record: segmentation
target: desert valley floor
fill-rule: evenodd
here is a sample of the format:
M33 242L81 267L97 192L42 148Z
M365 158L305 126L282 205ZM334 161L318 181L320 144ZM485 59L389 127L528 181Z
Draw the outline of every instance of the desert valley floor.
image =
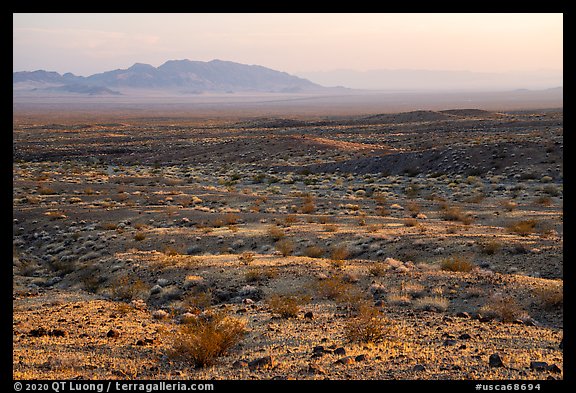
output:
M366 115L317 117L253 117L207 120L174 116L127 115L113 118L47 117L15 113L13 135L13 378L18 379L425 379L499 379L540 380L563 377L563 110L498 111L455 109ZM204 341L223 342L219 349Z

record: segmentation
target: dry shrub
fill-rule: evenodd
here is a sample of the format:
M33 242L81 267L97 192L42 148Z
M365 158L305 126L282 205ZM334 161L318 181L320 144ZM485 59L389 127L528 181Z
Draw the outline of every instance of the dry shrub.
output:
M301 301L298 297L285 295L274 294L267 300L267 304L272 314L276 314L283 318L293 318L297 317L300 310L300 303Z
M106 230L116 230L118 229L118 225L115 223L110 222L108 223L103 223L100 225L101 229Z
M283 239L279 241L278 241L275 246L277 250L281 253L282 256L286 257L292 254L294 250L295 247L293 242L289 239Z
M321 258L324 253L324 249L321 247L313 245L312 245L305 248L304 253L307 257L314 258Z
M442 270L456 272L470 272L477 266L467 258L460 256L453 256L442 261L440 266Z
M139 231L134 236L134 240L139 241L145 240L146 236L143 232Z
M173 345L170 353L171 357L194 363L194 367L204 367L213 365L217 358L227 353L234 345L238 344L246 332L244 322L236 318L230 317L223 313L215 313L202 318L198 318L191 320L189 324L184 324L172 338Z
M39 195L53 195L57 194L57 191L54 189L50 187L46 186L40 186L37 191Z
M186 309L191 310L203 310L211 306L213 302L213 296L211 290L204 290L200 288L196 288L183 300L183 305Z
M370 266L368 270L370 274L377 277L381 277L384 276L388 269L388 265L382 262L375 262Z
M563 282L552 282L548 285L536 287L531 291L536 298L537 304L538 304L547 310L551 310L557 308L563 307Z
M337 300L343 296L346 292L352 288L351 284L345 282L342 277L338 276L333 276L322 280L318 280L315 288L320 297L325 298L331 300Z
M277 241L285 237L285 233L282 229L274 225L270 227L268 231L268 235L273 239L271 240Z
M490 240L480 245L481 251L485 254L489 255L493 255L497 253L502 248L502 244L499 242L495 240Z
M336 247L332 249L330 256L332 260L337 262L339 261L343 261L348 258L350 253L349 252L348 248L346 246L342 245L343 246L336 246Z
M372 306L362 305L359 310L357 316L349 320L345 326L344 331L345 336L348 341L352 342L371 343L375 343L383 341L390 333L391 329L388 320L382 316L378 310Z
M318 223L323 224L333 223L334 220L332 216L325 215L321 215L323 216L318 217Z
M500 206L504 209L510 212L514 210L518 205L516 202L509 200L505 200L500 202Z
M163 253L167 256L177 256L182 254L178 251L178 250L171 246L168 246L164 248Z
M449 304L449 300L441 296L426 296L415 300L413 304L415 309L427 311L443 312L447 309Z
M223 218L222 220L225 226L233 225L236 225L238 222L240 217L237 214L233 213L226 213Z
M308 195L304 197L304 199L303 204L301 208L301 212L305 214L309 214L313 213L316 209L313 196Z
M421 211L421 207L417 202L413 201L408 201L410 202L407 202L406 206L408 210L412 215L414 217Z
M550 197L546 196L539 196L541 197L537 197L534 201L534 204L543 206L548 207L552 205L553 203L552 199Z
M238 260L245 265L248 265L254 261L254 253L249 251L245 251L240 255L238 256Z
M510 223L506 228L509 232L517 234L521 236L527 236L535 232L535 228L538 222L534 219L529 219L527 220L523 220L516 222Z
M149 289L148 287L141 279L128 276L123 276L113 281L112 286L112 297L119 300L128 301L134 300L142 297L146 295Z
M464 212L463 212L461 208L457 206L448 206L446 203L441 204L442 216L443 219L449 221L459 221L466 225L471 224L474 220L473 216Z
M485 305L480 308L480 313L484 316L496 318L503 322L511 322L523 317L526 316L526 312L522 308L517 302L515 298L511 296L498 293L492 296Z
M414 218L408 218L404 219L404 225L408 227L414 227L418 225L418 221Z
M278 269L274 267L265 268L261 267L252 267L247 270L244 276L245 280L249 282L255 282L274 278L278 276Z
M292 214L288 214L284 219L284 225L288 227L297 222L298 222L298 219L296 215Z
M411 297L408 295L399 291L392 291L386 296L386 300L388 304L395 306L407 306L411 304Z

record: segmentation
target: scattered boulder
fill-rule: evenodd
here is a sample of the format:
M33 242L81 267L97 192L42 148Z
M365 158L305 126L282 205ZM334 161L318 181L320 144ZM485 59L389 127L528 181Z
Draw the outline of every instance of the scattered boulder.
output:
M456 317L463 318L469 318L467 319L471 318L470 314L466 312L458 312L456 315Z
M346 351L344 347L338 347L340 348L336 348L333 353L339 355L346 355Z
M305 313L304 316L305 319L313 319L313 312L311 311L309 311Z
M418 372L426 371L426 367L425 366L421 364L418 364L413 367L413 371Z
M355 362L359 362L368 360L368 356L365 354L360 354L358 355L354 358Z
M504 367L504 364L502 359L498 353L493 353L495 354L490 355L489 360L489 366L492 367Z
M531 361L530 364L530 369L536 371L547 371L549 368L549 366L547 362L535 361Z
M114 329L111 329L107 332L106 336L109 338L116 338L120 336L120 332L118 330Z

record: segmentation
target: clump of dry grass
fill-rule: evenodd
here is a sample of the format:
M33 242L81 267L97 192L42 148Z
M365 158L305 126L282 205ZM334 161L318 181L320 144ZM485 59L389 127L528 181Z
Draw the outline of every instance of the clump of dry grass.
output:
M414 227L418 226L418 222L417 219L413 218L407 218L405 219L404 220L404 225L408 227Z
M382 262L375 262L370 266L368 270L370 275L378 277L381 277L385 275L388 269L388 265Z
M332 260L337 262L342 261L343 261L348 258L350 254L348 248L344 245L340 245L342 246L337 246L332 249L330 256Z
M527 314L518 303L513 296L497 293L490 297L486 304L479 309L479 312L484 316L496 318L504 322L511 322L523 317Z
M502 200L504 201L500 201L500 206L504 209L510 212L517 208L518 204L516 202L509 200Z
M284 225L288 227L297 222L298 222L298 218L296 215L292 214L289 214L284 217Z
M268 235L275 241L279 241L280 239L284 238L286 234L285 234L284 230L274 225L273 225L269 227L268 231Z
M273 267L266 268L262 267L250 267L246 272L244 276L245 280L249 282L255 282L274 278L278 276L278 269Z
M359 309L356 316L348 321L344 329L344 334L347 340L351 342L370 343L377 343L382 341L391 333L391 328L388 320L382 316L378 310L372 306L362 305Z
M134 240L139 241L145 240L146 236L143 232L139 231L134 235Z
M548 207L552 205L553 203L552 199L548 196L539 196L541 197L537 197L534 201L534 204L543 206Z
M304 300L302 297L286 295L274 294L267 299L267 304L272 314L276 314L283 318L293 318L297 317L300 310L300 307Z
M245 323L239 319L231 317L223 313L210 314L203 318L196 318L181 327L172 337L172 348L169 353L172 358L179 359L193 363L195 367L204 367L213 365L217 358L227 353L232 347L240 342L246 332Z
M453 256L443 260L440 266L442 270L456 272L470 272L477 266L467 258L462 256Z
M488 241L480 244L480 248L482 253L489 255L493 255L497 253L502 248L502 244L498 241L494 240L490 240Z
M535 232L535 229L538 222L534 219L529 219L527 220L523 220L515 222L508 224L506 228L509 232L517 234L521 236L527 236Z
M38 194L43 195L53 195L57 194L57 191L54 189L48 186L42 185L37 190Z
M548 285L539 286L533 289L532 292L533 295L536 299L537 304L541 306L547 310L551 310L557 308L562 307L563 303L563 282L552 282Z
M323 298L331 300L337 300L340 298L348 291L352 288L351 284L344 281L342 276L332 276L325 279L318 280L315 286L317 293Z
M249 251L244 251L243 253L238 256L238 260L245 265L248 265L254 261L254 253Z
M309 195L308 195L304 197L303 204L300 210L304 214L309 214L313 213L316 209L313 196Z
M435 296L426 296L415 300L413 304L414 308L419 310L439 312L445 312L449 305L449 301L448 299L438 295Z
M294 250L295 246L293 241L289 239L283 239L279 241L278 241L275 246L277 250L281 253L282 256L286 257L292 254Z
M442 203L440 206L442 218L448 221L457 221L461 222L466 225L471 224L474 220L472 215L464 212L460 207L456 206L449 206L445 203Z
M115 280L112 284L112 297L119 300L128 301L134 300L141 297L145 296L148 291L148 287L141 279L125 275Z
M312 245L305 248L304 253L307 257L314 258L321 258L325 251L323 248L315 245Z

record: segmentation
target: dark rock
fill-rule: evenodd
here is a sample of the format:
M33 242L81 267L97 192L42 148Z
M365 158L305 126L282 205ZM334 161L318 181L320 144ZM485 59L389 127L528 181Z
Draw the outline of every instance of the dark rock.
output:
M186 250L187 255L195 255L200 253L201 252L201 248L199 246L193 245L189 247L188 246L187 252Z
M471 318L470 314L466 312L458 312L456 315L456 317L463 318Z
M549 367L548 362L532 361L530 363L530 369L536 371L547 371Z
M495 354L490 355L489 360L489 366L492 367L504 367L504 364L499 354L497 353L493 353Z
M259 358L252 361L248 363L248 366L251 371L259 369L268 369L273 368L276 364L276 363L275 359L271 356L264 356L266 357Z
M422 371L426 371L426 369L424 365L418 364L413 367L413 371L418 372Z
M238 368L244 368L249 366L249 364L247 361L243 360L238 360L232 363L232 367L237 369Z
M335 364L341 364L346 365L355 363L355 361L354 357L350 356L346 356L346 357L341 358L336 361Z
M443 345L445 346L449 346L456 345L457 343L457 341L453 339L448 339L444 341Z
M34 337L40 337L44 336L48 334L48 332L45 328L41 327L40 328L34 329L31 330L28 334L29 336Z
M313 319L313 312L311 311L309 311L305 313L304 316L305 319Z
M458 365L453 365L451 369L455 371L461 371L462 369L462 367Z
M365 361L368 359L367 355L363 354L359 354L361 355L357 355L354 359L356 362Z
M144 346L145 344L145 343L142 339L138 339L140 340L137 340L136 345L139 346Z
M60 329L53 329L49 334L54 337L65 337L67 333L64 330Z
M385 306L385 302L384 301L380 299L381 300L377 300L374 304L375 307L381 307Z
M120 334L117 330L113 329L111 329L107 332L106 336L109 338L116 338L120 336Z
M340 348L336 348L333 353L339 355L346 355L346 351L344 347L338 347Z
M550 364L548 368L549 371L555 373L560 373L563 371L555 364Z
M458 338L462 340L467 340L472 338L468 333L464 333L462 334L458 337Z

